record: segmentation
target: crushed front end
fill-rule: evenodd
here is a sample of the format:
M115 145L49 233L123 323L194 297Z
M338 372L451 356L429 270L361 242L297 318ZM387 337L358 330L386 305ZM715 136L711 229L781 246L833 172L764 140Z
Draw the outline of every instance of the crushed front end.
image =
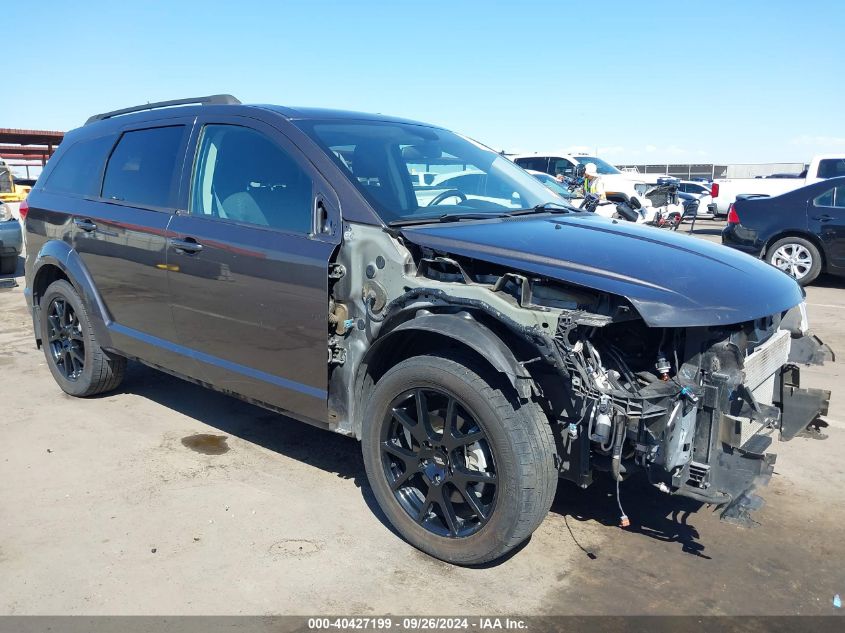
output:
M571 393L562 395L560 402L572 401L577 410L561 435L562 460L561 475L584 486L590 484L593 469L610 470L618 480L636 470L644 470L650 482L666 493L690 497L702 502L724 507L723 517L741 520L762 501L751 494L755 486L768 482L776 456L768 452L775 434L787 441L828 410L830 391L800 388L798 362L821 362L832 353L802 327L803 305L791 311L745 323L721 327L649 328L641 321L615 322L600 328L584 328L571 319L560 319L554 341L557 358L567 377Z
M771 475L775 458L769 451L774 438L789 439L827 411L830 392L801 388L798 364L820 364L833 354L809 332L800 286L769 265L716 246L643 227L619 226L599 219L578 216L577 222L559 219L455 223L390 232L350 225L344 237L353 247L342 251L338 264L347 273L333 283L331 350L343 350L331 373L330 394L343 394L330 400L330 414L339 432L356 433L355 404L364 390L369 369L390 349L396 355L426 352L450 344L468 347L513 387L514 397L534 400L542 407L555 435L558 476L587 488L596 471L608 471L618 482L637 472L662 491L723 507L725 517L740 517L757 502L751 492ZM610 247L575 251L598 234ZM660 276L670 255L675 275ZM559 244L567 245L567 260L554 256ZM531 245L521 252L501 244ZM416 338L402 338L409 330L420 333ZM742 297L733 289L747 283ZM349 322L339 336L336 324ZM338 302L349 309L338 315Z

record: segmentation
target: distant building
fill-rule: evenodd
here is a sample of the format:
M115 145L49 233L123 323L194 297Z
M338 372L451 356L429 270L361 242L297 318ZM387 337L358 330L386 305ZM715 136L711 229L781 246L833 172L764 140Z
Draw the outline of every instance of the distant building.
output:
M770 176L776 174L785 174L796 175L802 172L807 166L802 163L770 163L748 164L620 164L615 166L623 171L645 174L665 174L687 180L695 178L752 178L760 176Z

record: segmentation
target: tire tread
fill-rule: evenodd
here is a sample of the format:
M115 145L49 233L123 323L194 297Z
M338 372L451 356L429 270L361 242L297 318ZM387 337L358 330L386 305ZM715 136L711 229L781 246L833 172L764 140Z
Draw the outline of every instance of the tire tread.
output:
M58 280L49 285L43 296L42 302L53 293L58 293L75 299L77 304L74 308L78 313L80 324L85 330L86 344L91 346L91 377L89 383L82 390L70 394L79 397L88 397L114 390L120 385L124 378L127 361L124 357L109 354L100 347L93 330L86 306L76 291L70 283L64 280ZM45 355L50 355L45 343ZM60 382L63 390L67 391ZM48 363L51 362L48 356Z

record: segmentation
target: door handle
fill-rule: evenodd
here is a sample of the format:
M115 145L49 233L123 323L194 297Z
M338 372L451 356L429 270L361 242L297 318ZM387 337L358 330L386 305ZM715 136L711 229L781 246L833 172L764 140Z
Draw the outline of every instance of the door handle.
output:
M826 214L821 214L823 215L815 216L813 219L817 220L821 222L826 222L831 220L834 219L833 216Z
M203 248L202 244L198 243L194 238L188 237L183 239L173 238L170 239L170 244L176 251L191 254L199 253Z
M74 218L73 222L75 226L87 232L91 232L97 229L97 225L89 219L78 218Z

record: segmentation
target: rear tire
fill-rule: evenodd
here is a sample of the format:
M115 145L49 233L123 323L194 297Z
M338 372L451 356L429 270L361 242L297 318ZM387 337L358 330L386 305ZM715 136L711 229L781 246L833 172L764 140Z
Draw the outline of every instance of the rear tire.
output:
M121 383L125 372L126 358L110 355L101 348L95 337L87 311L80 297L71 284L64 280L57 280L49 286L40 301L40 321L42 345L50 372L63 391L77 397L85 397L113 390Z
M767 251L766 258L768 262L796 279L800 285L805 286L813 282L820 275L822 263L821 254L815 245L810 241L800 237L790 236L779 240L772 244Z
M554 463L554 441L548 421L536 402L520 402L508 385L499 385L495 374L464 356L447 353L413 357L394 366L381 378L371 393L362 426L362 448L367 474L376 499L392 525L415 547L441 560L462 565L476 565L497 559L527 539L547 515L556 490L557 472Z
M14 274L17 268L18 258L15 254L11 256L6 256L0 257L0 274Z

